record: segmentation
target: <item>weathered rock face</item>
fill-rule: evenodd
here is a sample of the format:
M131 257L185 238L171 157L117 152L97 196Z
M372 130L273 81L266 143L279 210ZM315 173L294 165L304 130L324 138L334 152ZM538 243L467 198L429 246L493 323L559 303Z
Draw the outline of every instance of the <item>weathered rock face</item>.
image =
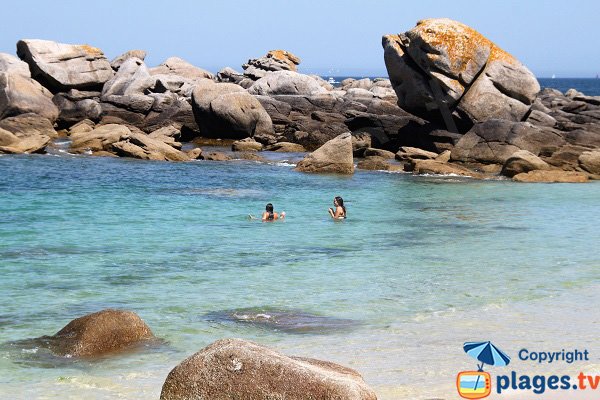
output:
M27 77L20 73L6 72L0 72L0 119L10 116L28 113L34 113L48 119L53 122L58 118L59 111L52 101L52 94L38 83L32 79Z
M68 93L57 93L52 99L53 103L58 107L59 111L58 124L72 124L87 119L96 121L99 120L102 114L102 107L100 103L101 92L79 91L75 89L71 89Z
M130 135L131 131L126 126L115 124L108 124L99 126L90 131L84 130L79 130L71 134L71 141L72 139L70 150L74 153L94 152L105 151L110 151L112 144L118 142L121 136Z
M238 339L226 339L217 341L185 360L170 372L163 386L160 400L209 399L215 400L236 399L258 400L263 399L281 399L292 400L311 399L332 400L336 399L355 400L376 400L376 395L364 382L359 373L354 370L329 362L312 359L286 356L254 343Z
M544 129L524 122L512 122L504 120L493 119L476 125L457 142L451 154L451 159L455 161L470 162L477 162L487 164L504 164L509 157L518 150L526 150L536 155L540 154L542 149L549 146L560 147L566 143L565 139L556 131L549 128Z
M121 310L107 309L102 311L83 316L72 321L52 337L51 351L64 356L91 357L122 350L143 341L155 338L148 326L133 312Z
M71 89L88 90L96 90L101 88L103 84L113 76L113 71L108 61L100 49L86 45L77 45L65 44L44 40L22 40L17 43L17 55L29 65L32 77L54 92L67 91Z
M535 76L517 60L470 27L455 21L443 18L422 20L412 29L404 34L396 35L387 35L383 37L384 57L390 79L398 97L398 105L411 113L430 119L433 112L439 113L443 103L447 104L450 112L455 110L472 122L480 122L495 118L513 121L521 121L527 114L540 88Z
M344 133L333 139L332 139L316 150L308 155L300 162L296 166L296 171L307 172L318 172L331 173L352 174L354 171L352 143L351 133Z
M214 79L214 75L210 72L195 66L184 60L178 57L170 57L158 66L150 69L150 73L153 75L165 74L166 75L177 75L191 80L202 79Z
M44 152L45 147L47 146L51 139L49 136L43 135L36 135L23 137L19 137L11 132L4 129L0 128L0 153L14 154L31 153L37 153Z
M512 154L505 163L502 170L502 174L506 176L511 177L521 173L526 173L535 170L546 170L550 169L550 165L532 153L526 150L519 150Z
M262 78L256 81L248 90L249 93L255 95L314 95L328 92L316 80L307 75L300 74L292 71L280 71L267 74Z
M0 72L7 72L22 75L22 76L30 79L31 75L28 64L22 61L16 57L12 55L5 53L0 53Z
M404 146L394 155L396 159L404 161L406 160L427 159L434 159L439 155L436 153L428 151L419 148Z
M270 50L265 56L255 59L251 59L241 67L245 70L244 75L254 80L264 77L268 72L279 71L297 71L297 65L299 65L301 61L298 57L287 51L283 50Z
M237 85L229 83L217 83L207 80L198 83L192 92L192 105L194 114L202 135L209 137L234 138L244 138L259 135L274 135L271 119L259 101Z

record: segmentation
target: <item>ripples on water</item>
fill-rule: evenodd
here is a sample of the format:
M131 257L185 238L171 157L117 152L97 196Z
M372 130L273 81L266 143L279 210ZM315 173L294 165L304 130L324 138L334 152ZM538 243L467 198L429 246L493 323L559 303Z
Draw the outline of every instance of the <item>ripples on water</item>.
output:
M597 200L600 196L600 183L532 185L501 181L448 180L435 178L358 171L353 177L301 174L284 165L231 162L167 163L80 157L4 156L0 158L0 288L4 300L0 306L0 339L6 343L53 334L74 318L107 307L135 310L169 346L79 365L75 371L61 362L49 369L47 359L42 367L0 347L0 397L29 398L42 394L53 397L139 398L141 392L156 399L167 372L181 360L218 338L236 336L258 341L293 354L329 358L360 370L385 398L395 398L406 389L416 398L427 397L428 391L410 386L411 379L426 387L426 383L417 371L434 363L454 374L454 354L446 355L463 337L471 322L447 324L455 333L444 333L440 319L474 312L485 320L488 306L507 314L514 304L544 304L557 296L571 296L599 281L600 260L594 246L600 241ZM286 221L274 223L247 220L247 214L259 215L268 201L287 213ZM348 204L348 220L334 224L326 214L334 195L342 195ZM549 338L559 336L562 328L551 321L541 321ZM525 335L517 325L498 328L500 337ZM592 329L586 324L577 330L583 337ZM412 353L417 347L422 355L420 362ZM547 306L533 305L535 313ZM400 351L407 356L390 357Z

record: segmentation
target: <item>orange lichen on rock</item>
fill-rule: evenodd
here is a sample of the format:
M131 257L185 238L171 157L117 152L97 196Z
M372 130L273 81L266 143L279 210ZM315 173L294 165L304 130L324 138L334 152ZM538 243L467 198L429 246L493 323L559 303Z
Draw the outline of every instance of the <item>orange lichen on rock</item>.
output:
M459 22L443 18L441 19L430 19L420 20L417 24L408 34L411 40L419 39L435 50L428 54L428 59L439 67L436 62L444 57L449 71L457 77L473 68L483 67L486 62L499 60L511 63L515 62L515 58L501 49L488 39L472 28ZM481 64L477 66L473 65L474 62ZM473 73L478 71L469 71Z
M89 55L95 55L93 56L103 57L104 53L98 48L85 44L81 45L78 45L77 48L83 52Z
M267 53L267 57L274 58L281 61L285 62L289 65L294 69L296 65L300 64L300 58L296 56L290 52L283 50L272 50Z

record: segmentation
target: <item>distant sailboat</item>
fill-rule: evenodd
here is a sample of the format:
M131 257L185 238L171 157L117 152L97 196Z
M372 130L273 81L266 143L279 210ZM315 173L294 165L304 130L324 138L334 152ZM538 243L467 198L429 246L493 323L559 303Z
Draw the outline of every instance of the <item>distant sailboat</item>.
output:
M551 79L555 79L556 77L556 76L554 73L551 78Z

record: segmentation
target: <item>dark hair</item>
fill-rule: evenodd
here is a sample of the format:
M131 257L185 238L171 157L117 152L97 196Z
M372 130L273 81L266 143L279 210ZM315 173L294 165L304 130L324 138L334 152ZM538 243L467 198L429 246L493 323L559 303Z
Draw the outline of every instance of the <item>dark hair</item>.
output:
M274 208L271 202L266 205L266 211L267 211L269 215L268 219L274 219Z
M344 205L343 198L339 196L337 196L336 195L335 200L339 206L341 206L344 212L344 216L346 216L346 209Z

